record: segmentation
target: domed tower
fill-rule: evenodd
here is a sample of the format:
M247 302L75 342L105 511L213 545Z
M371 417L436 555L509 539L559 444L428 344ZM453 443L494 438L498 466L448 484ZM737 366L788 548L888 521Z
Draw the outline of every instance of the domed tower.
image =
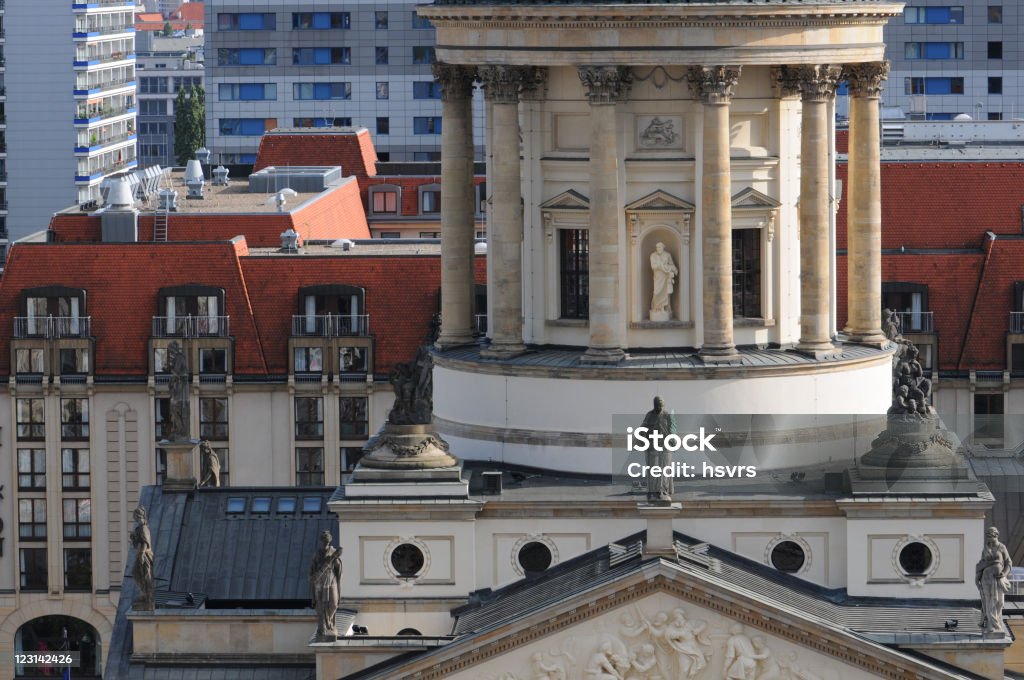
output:
M643 413L655 393L679 413L881 414L890 406L891 353L880 325L879 95L889 67L884 60L883 25L903 7L892 2L602 2L570 4L538 1L441 0L419 10L437 27L437 74L443 98L442 161L442 328L435 359L435 425L462 458L585 472L608 472L612 413ZM487 345L475 344L473 294L472 88L481 85L486 100L488 253ZM837 85L845 80L851 100L849 184L840 188L834 177L834 116ZM848 212L848 287L836 290L835 225L841 197ZM845 295L849 324L837 328L836 296Z

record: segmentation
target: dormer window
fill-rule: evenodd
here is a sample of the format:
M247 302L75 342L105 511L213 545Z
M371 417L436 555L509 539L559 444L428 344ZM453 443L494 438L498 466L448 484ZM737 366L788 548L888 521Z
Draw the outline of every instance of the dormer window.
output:
M311 336L332 337L354 335L366 335L368 331L368 316L364 314L364 289L358 287L343 285L327 285L302 288L299 292L299 314L293 319L293 334L299 336Z
M378 185L370 188L369 192L370 200L371 213L375 215L397 215L399 211L400 199L400 188L392 185Z
M177 337L223 336L228 335L228 317L223 315L224 303L224 289L202 286L190 285L163 289L159 293L159 308L162 315L154 318L154 335Z
M15 337L79 337L87 335L89 331L85 308L86 295L84 290L57 286L49 286L22 291L21 308L22 316L15 320Z
M440 213L441 188L439 184L431 184L419 187L419 203L421 215L431 215Z

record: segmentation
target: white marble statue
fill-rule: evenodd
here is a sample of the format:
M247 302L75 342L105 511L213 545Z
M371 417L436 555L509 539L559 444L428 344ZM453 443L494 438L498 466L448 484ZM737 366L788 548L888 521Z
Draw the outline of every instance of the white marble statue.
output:
M760 652L756 651L751 639L743 633L743 624L735 623L730 628L730 637L727 642L724 665L724 680L757 680L758 662L769 657L767 650Z
M980 593L982 617L980 624L987 633L1005 633L1002 617L1005 594L1010 589L1009 576L1011 571L1012 563L1006 546L999 541L999 531L994 527L989 527L986 531L986 537L981 558L976 567L976 584Z
M566 680L566 672L563 666L555 660L546 660L543 652L535 652L531 658L531 668L533 675L533 680Z
M679 272L670 253L666 251L663 243L659 242L655 245L655 250L650 257L650 262L653 275L653 281L652 298L650 308L650 321L667 321L671 319L671 296L674 291L675 278Z
M615 652L614 645L610 642L604 642L596 653L592 655L588 663L585 673L586 680L624 680L623 666L628 663L628 659L623 659Z

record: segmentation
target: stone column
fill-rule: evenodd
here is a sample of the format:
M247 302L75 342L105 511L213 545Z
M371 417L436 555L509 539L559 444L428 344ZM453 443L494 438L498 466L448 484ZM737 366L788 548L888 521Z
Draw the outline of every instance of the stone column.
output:
M436 344L440 350L474 342L472 309L474 272L475 202L473 179L474 150L472 116L472 96L475 71L470 67L438 63L433 66L434 76L441 86L442 106L441 174L442 178L441 211L442 268L441 275L441 331Z
M850 341L882 347L887 341L881 327L881 219L879 107L882 88L889 72L889 62L881 61L846 65L844 71L851 97L850 104L848 171L846 198L847 211L848 319L844 331Z
M687 76L692 92L703 101L703 143L701 209L702 214L703 338L700 354L705 363L735 363L740 359L734 344L733 326L731 188L730 140L729 120L730 102L741 71L740 66L696 66L689 69Z
M829 146L829 102L834 99L841 68L829 65L802 65L794 67L800 83L802 103L801 162L801 176L799 213L800 227L800 283L801 299L800 336L797 349L816 358L825 358L837 352L831 340L830 315L831 309L830 264L832 260L829 229L832 206L829 190L829 163L832 157Z
M624 360L624 319L620 303L620 277L619 265L620 245L619 218L621 211L618 188L617 104L626 99L632 80L632 73L628 66L585 66L578 69L578 75L587 91L591 120L590 155L590 222L588 238L589 326L589 343L581 361L593 364L613 364Z
M491 116L488 122L492 133L490 155L490 183L488 190L492 197L488 226L488 257L491 262L488 290L491 309L488 325L491 344L480 352L482 356L493 358L509 358L525 351L523 340L522 250L523 232L523 214L521 182L520 133L518 105L521 90L534 84L537 78L537 68L502 66L483 66L478 73L491 107Z

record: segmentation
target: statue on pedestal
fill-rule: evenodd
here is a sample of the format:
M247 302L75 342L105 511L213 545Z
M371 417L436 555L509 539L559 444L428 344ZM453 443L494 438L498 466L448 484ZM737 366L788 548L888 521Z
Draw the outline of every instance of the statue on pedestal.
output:
M674 283L678 270L670 253L666 251L663 243L659 242L655 245L655 250L650 257L650 263L653 274L653 280L652 297L649 316L651 321L667 321L671 319L671 296L674 291Z
M1009 576L1011 572L1012 562L1006 546L999 541L999 530L990 526L986 531L985 543L981 557L976 567L976 584L980 593L982 618L980 624L987 633L1006 633L1002 618L1005 594L1010 590Z
M214 451L209 441L203 440L200 444L201 463L202 475L198 487L220 487L220 477L221 465L219 457L216 451Z
M342 570L342 549L333 547L331 532L325 531L320 534L320 547L314 555L310 569L310 580L313 606L317 614L317 625L315 641L322 642L334 642L338 636L335 619L340 600L340 581Z
M653 409L646 413L642 426L648 428L648 438L654 432L659 432L663 437L676 432L675 420L672 414L665 411L663 398L656 396L653 401ZM648 474L647 479L647 501L653 504L667 504L671 503L674 490L673 477L662 476L658 477ZM672 465L671 453L663 447L656 451L654 446L650 446L645 454L645 461L646 465L666 468Z
M169 391L169 409L171 425L170 431L167 435L167 439L171 441L190 440L190 379L187 359L181 346L177 341L172 341L167 348L167 362L170 370Z
M145 509L139 505L133 513L136 524L130 537L132 546L135 550L135 559L132 571L133 578L138 592L132 605L135 610L146 611L152 611L155 607L155 590L153 564L154 558L151 533L149 528Z

